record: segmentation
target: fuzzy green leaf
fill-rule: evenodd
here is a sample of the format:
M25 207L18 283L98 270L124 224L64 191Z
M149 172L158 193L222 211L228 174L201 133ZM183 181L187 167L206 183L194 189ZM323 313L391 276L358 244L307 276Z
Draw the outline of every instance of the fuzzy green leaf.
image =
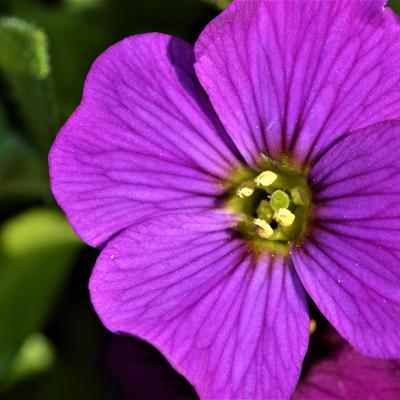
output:
M15 18L0 18L0 71L11 91L11 96L24 123L24 130L28 133L35 144L43 151L47 151L57 130L57 121L53 95L50 64L48 51L47 38L43 31L28 23Z

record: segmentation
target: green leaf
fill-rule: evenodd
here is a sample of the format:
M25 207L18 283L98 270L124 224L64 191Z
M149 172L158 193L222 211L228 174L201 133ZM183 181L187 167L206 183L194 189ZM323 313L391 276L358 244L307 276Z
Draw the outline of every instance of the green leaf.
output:
M222 10L223 9L227 7L232 1L233 0L202 0L205 1L207 3L211 4L218 8Z
M0 106L0 201L13 199L14 200L50 198L48 179L47 165L42 160L36 152L13 130L7 120L3 111Z
M84 8L92 8L101 6L104 2L104 0L65 0L67 8L68 7L73 7L81 9Z
M57 97L57 109L62 120L66 120L79 103L82 96L82 87L86 76L91 65L96 57L103 52L106 48L123 37L112 37L110 26L115 22L102 4L109 3L109 0L64 0L61 4L50 7L44 5L38 6L26 6L16 0L13 14L24 20L33 21L45 30L51 51L52 76Z
M390 7L398 14L400 15L400 6L399 1L395 0L389 0L388 5Z
M79 251L81 243L75 235L62 214L53 210L40 209L27 212L18 216L5 224L0 231L0 376L0 380L6 376L15 355L27 336L40 329L44 323L57 297Z
M24 122L24 131L30 134L32 140L42 150L47 151L58 127L54 102L51 72L46 35L43 31L28 23L18 19L9 17L10 18L0 18L0 71L4 77L11 91L12 97Z
M6 379L5 386L7 388L16 383L22 380L44 372L50 369L54 365L56 356L54 348L51 342L45 336L40 333L35 332L26 338L17 354L13 360L12 365Z

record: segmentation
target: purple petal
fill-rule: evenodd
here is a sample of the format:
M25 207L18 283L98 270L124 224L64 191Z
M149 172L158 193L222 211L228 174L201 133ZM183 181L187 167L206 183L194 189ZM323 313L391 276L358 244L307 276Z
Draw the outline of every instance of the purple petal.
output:
M356 351L335 333L331 333L331 337L328 343L325 343L324 352L329 348L330 352L326 357L315 362L296 389L293 400L326 400L349 399L354 400L358 399L367 400L394 400L400 398L400 361L388 360L379 360L365 357Z
M306 289L320 309L341 334L358 350L367 355L381 357L400 357L400 164L399 159L400 137L400 122L386 122L354 132L327 152L311 171L310 179L313 184L315 211L313 226L302 247L294 250L292 256L295 267Z
M195 387L201 398L242 399L288 398L296 385L308 342L309 318L304 292L292 267L280 256L271 257L267 254L255 258L242 240L233 238L230 228L233 218L217 214L194 217L172 215L130 228L108 244L99 258L90 282L91 297L96 310L106 327L113 332L137 336L155 345L167 358L175 369L186 377Z
M220 118L244 157L250 164L254 164L262 152L279 158L283 154L291 154L297 164L312 162L345 132L389 119L400 118L400 26L398 17L389 9L382 6L387 2L380 0L299 1L236 1L208 25L196 44L196 71Z
M215 197L223 192L222 181L237 162L228 144L229 139L198 82L193 69L194 56L192 47L183 41L161 34L150 34L130 37L113 46L96 60L87 78L82 103L59 133L50 155L50 172L53 193L79 235L89 244L97 246L134 222L147 216L172 209L182 211L209 208L214 205Z

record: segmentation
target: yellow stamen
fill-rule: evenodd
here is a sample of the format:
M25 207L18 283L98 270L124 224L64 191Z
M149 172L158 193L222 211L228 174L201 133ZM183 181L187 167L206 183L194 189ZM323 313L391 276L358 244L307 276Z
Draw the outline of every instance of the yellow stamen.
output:
M236 190L236 195L241 198L243 198L250 197L254 192L255 188L251 186L247 185L243 185Z
M275 182L278 177L274 172L270 171L264 171L256 177L254 181L257 186L266 187L270 186L273 182Z
M313 319L311 319L310 322L310 335L311 335L316 331L317 325L316 321Z
M308 189L303 187L296 187L290 190L290 195L291 193L293 203L297 205L304 206L305 206L310 203L311 197L310 193Z
M257 234L261 237L265 239L266 239L270 238L273 234L274 232L272 228L265 220L258 218L257 218L253 220L253 223L256 228Z
M295 219L295 215L289 210L285 208L282 208L278 209L274 214L274 218L276 222L280 225L284 227L288 227L292 225Z
M256 212L258 217L268 222L272 221L274 212L269 203L267 200L261 200L261 201L258 206Z

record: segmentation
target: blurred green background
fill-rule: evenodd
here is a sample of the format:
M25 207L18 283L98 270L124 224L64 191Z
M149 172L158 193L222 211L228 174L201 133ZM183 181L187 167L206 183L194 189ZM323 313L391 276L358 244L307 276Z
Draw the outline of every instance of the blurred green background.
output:
M87 287L89 277L97 256L97 251L87 247L76 238L51 195L48 182L47 153L58 130L80 101L84 79L93 60L110 45L131 34L150 31L166 32L194 42L204 25L218 13L217 7L197 0L0 0L0 284L0 399L111 399L105 376L99 366L104 341L110 336L101 325L91 307Z
M47 153L58 129L79 103L85 77L93 60L110 45L131 34L152 31L164 32L181 37L193 43L207 22L211 20L228 1L221 0L0 0L0 308L0 399L102 399L119 398L107 389L107 378L99 367L104 342L112 336L101 326L90 305L87 283L98 252L87 247L74 235L51 195L48 182ZM400 12L400 1L391 1L390 5Z

